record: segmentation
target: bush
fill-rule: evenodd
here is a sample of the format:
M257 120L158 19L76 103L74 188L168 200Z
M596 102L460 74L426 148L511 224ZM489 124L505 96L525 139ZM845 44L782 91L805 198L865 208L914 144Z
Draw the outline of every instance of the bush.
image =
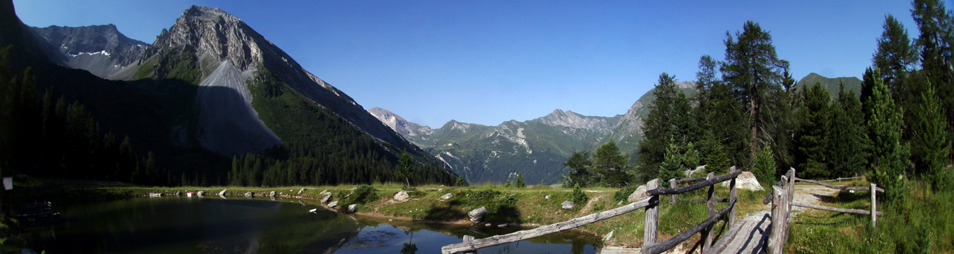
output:
M618 202L621 201L626 201L631 194L639 187L637 186L629 186L621 189L617 191L614 195L613 200Z
M574 185L574 189L571 194L570 199L572 201L576 203L577 204L584 204L588 201L588 197L583 192L579 184Z
M342 196L343 204L363 204L377 200L377 190L369 185L359 185L347 195L345 196L349 197L346 199ZM339 192L339 195L343 194L345 192Z

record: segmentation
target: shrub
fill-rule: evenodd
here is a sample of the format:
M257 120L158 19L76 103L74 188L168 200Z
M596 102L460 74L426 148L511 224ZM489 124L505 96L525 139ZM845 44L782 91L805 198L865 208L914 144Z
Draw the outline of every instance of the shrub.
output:
M469 192L467 193L467 197L464 203L472 208L475 208L483 206L492 212L496 212L500 207L512 207L516 205L516 198L512 195L501 196L501 192L493 190L481 190L483 191Z
M583 192L579 184L574 185L574 189L571 194L570 199L572 201L578 204L584 204L588 201L588 197Z
M614 201L626 201L631 194L639 187L637 186L629 186L621 189L614 193Z
M344 204L363 204L377 200L377 190L369 185L358 185L347 195L341 195L345 192L339 192L339 196L343 201ZM347 196L347 200L343 197Z

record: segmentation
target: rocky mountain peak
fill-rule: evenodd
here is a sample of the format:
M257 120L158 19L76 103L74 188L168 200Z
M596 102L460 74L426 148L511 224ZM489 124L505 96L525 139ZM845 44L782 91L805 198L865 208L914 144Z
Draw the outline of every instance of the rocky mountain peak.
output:
M367 111L369 113L396 132L408 138L424 135L429 135L433 133L433 130L428 126L420 126L420 125L406 120L400 116L390 111L377 107L375 107Z
M95 75L104 78L118 71L123 67L136 61L139 57L150 45L144 42L129 38L119 32L116 26L112 24L74 27L51 26L43 28L30 27L31 31L40 38L44 39L49 45L47 54L57 56L56 61L72 68L86 70Z
M255 70L264 63L261 44L271 44L247 25L240 19L218 8L193 6L183 12L171 28L163 30L154 43L156 50L147 53L145 57L150 57L164 49L174 49L194 51L200 62L219 62L228 60L241 71Z
M569 110L565 111L557 109L545 116L534 120L550 126L559 126L571 128L588 130L603 135L609 134L617 123L604 117L587 117Z

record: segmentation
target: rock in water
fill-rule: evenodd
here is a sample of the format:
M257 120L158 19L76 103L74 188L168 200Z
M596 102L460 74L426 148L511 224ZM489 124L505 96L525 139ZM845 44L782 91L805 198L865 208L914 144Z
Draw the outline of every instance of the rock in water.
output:
M333 207L337 206L338 202L337 201L333 201L329 203L328 202L328 206L333 208Z
M254 197L254 193L252 192L247 192L243 195L246 197L250 198Z
M302 194L305 190L305 188L301 188L297 193L297 195L300 195L298 196L302 195Z
M627 201L632 202L636 202L644 199L649 197L649 196L646 189L647 189L645 185L640 185L627 199Z
M405 191L401 191L396 194L395 195L393 199L395 201L401 202L406 200L409 198L409 194Z
M440 200L448 200L452 198L453 198L453 194L451 193L447 193L443 195L440 198Z
M352 204L347 207L347 211L348 213L352 213L356 212L357 204Z
M485 207L481 207L468 212L469 219L473 222L481 222L485 214L489 213L489 210Z
M228 189L224 189L217 195L222 196L224 196L227 190Z
M575 202L571 201L563 201L565 202L561 203L561 207L564 209L571 209L575 208L576 205Z
M199 191L197 192L196 193L198 197L203 197L204 193L204 191Z
M743 171L736 179L736 187L739 189L743 189L747 190L756 191L764 190L760 183L758 181L756 177L752 173L747 171ZM722 187L728 187L731 180L729 180L722 182Z
M317 208L313 208L315 209L310 209L309 212L312 213L317 213Z
M268 196L273 198L274 197L276 196L276 192L275 191L271 191L268 195Z

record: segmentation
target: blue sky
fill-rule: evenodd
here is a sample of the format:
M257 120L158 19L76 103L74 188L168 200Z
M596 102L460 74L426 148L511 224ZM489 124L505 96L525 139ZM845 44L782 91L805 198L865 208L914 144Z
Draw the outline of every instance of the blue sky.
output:
M796 80L813 72L829 77L860 76L871 61L886 13L892 14L904 24L912 37L918 36L916 26L910 16L910 1L863 1L538 1L511 0L451 1L130 1L99 0L85 1L14 0L16 11L23 22L31 26L81 26L113 23L128 37L152 43L161 30L169 27L191 4L218 7L238 17L292 56L306 69L345 92L367 109L380 106L419 124L439 127L451 119L493 126L512 119L523 121L543 116L556 109L571 110L585 115L608 116L623 114L643 94L654 86L661 72L673 73L679 81L694 80L699 57L706 54L723 60L725 33L741 30L746 19L758 22L764 30L770 31L779 57L790 61Z

